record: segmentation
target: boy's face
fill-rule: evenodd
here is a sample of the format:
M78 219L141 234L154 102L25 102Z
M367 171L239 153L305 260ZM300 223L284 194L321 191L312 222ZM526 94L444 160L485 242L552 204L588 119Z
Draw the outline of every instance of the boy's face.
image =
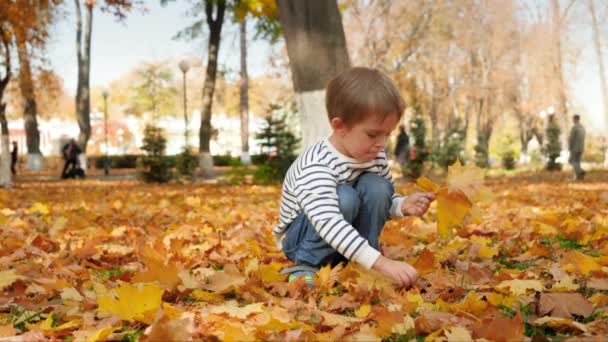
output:
M388 115L383 118L377 115L368 115L364 120L350 126L348 126L339 118L333 118L331 124L334 131L334 136L339 146L337 146L344 154L361 162L367 162L373 160L384 147L390 134L396 127L400 118L396 115Z

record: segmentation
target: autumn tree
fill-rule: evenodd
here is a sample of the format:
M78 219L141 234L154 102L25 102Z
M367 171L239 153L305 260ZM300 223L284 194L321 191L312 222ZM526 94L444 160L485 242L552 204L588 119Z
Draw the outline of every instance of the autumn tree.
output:
M76 39L78 70L78 77L75 102L76 102L76 116L80 130L78 138L78 142L83 152L81 159L86 160L85 154L88 141L91 135L90 112L90 67L92 24L94 9L97 5L103 11L111 14L120 20L124 19L128 13L135 6L142 5L144 1L138 0L105 0L101 1L91 0L74 0L76 12Z
M591 24L593 35L594 50L595 50L598 66L598 70L600 81L600 88L605 120L608 124L608 82L606 78L606 70L604 64L604 56L602 46L601 35L600 31L601 31L599 15L597 11L593 0L588 0L588 7L591 20Z
M131 90L132 94L132 99L134 106L130 108L136 113L141 114L147 112L152 113L153 120L157 121L160 114L172 112L174 108L174 99L177 91L174 85L174 78L171 70L159 63L148 63L136 71L137 78L136 83Z
M2 61L1 65L5 67L1 70L0 89L0 144L1 148L0 163L0 185L8 189L11 185L11 172L10 167L11 159L9 147L9 138L8 123L6 117L6 104L3 99L3 95L11 77L11 51L9 47L10 43L10 35L6 32L5 21L7 13L6 4L0 6L0 33L0 37L2 45L2 49L0 55L2 57Z

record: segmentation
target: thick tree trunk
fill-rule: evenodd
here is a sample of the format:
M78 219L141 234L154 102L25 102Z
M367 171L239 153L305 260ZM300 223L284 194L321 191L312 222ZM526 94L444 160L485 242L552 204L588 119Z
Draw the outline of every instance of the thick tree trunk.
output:
M0 95L0 127L1 137L0 144L1 148L0 163L0 186L5 188L9 188L12 186L11 179L11 171L10 167L11 163L11 158L9 146L9 138L8 125L5 113L6 105L5 103L1 103L2 95ZM4 89L0 90L0 91L4 92Z
M303 146L304 148L327 136L331 131L324 103L325 86L330 80L341 72L349 68L350 64L341 17L336 0L316 1L288 0L278 0L279 18L284 32L290 64L293 83L300 114Z
M11 186L11 172L10 167L11 159L9 147L9 135L7 119L5 113L6 105L3 101L3 96L7 86L11 77L11 55L9 45L10 41L2 26L0 24L0 39L4 50L3 53L5 59L3 64L5 68L4 76L0 81L0 145L1 149L0 154L0 186L9 189Z
M27 40L22 33L17 35L17 48L19 63L19 85L24 105L24 110L23 114L26 137L28 156L27 165L27 169L39 171L42 167L42 157L40 151L40 134L38 129L37 116L37 108L29 54L27 50Z
M557 102L556 115L563 126L564 130L568 129L569 122L567 108L567 102L566 87L563 74L563 65L562 42L561 36L562 30L562 26L560 10L559 0L552 0L551 4L552 6L553 28L554 52L554 61L553 65L554 69L554 73L557 78Z
M601 94L603 106L605 121L606 128L608 128L608 83L606 79L606 71L605 69L601 43L600 38L599 26L597 21L597 17L594 5L594 0L589 0L589 9L592 20L592 26L594 42L594 45L598 62L600 80Z
M78 69L78 80L76 94L76 114L77 120L80 130L78 138L78 143L82 149L82 153L79 157L82 164L81 166L86 169L86 150L89 139L91 135L90 112L90 64L91 42L93 11L93 5L85 4L86 14L84 32L84 41L82 37L83 27L80 0L75 0L77 19L77 32L76 36Z
M247 33L246 28L247 22L245 17L240 24L240 54L241 72L240 95L240 109L241 131L241 162L245 165L251 164L251 159L249 153L249 146L248 142L249 136L249 103L248 99L249 81L247 66Z
M211 123L213 96L215 89L215 85L220 44L221 33L226 5L225 1L219 1L216 3L209 0L206 0L205 10L207 23L210 31L208 50L208 59L202 97L202 109L201 122L199 134L200 166L202 177L212 177L213 160L209 148L212 131ZM212 16L215 8L215 18Z

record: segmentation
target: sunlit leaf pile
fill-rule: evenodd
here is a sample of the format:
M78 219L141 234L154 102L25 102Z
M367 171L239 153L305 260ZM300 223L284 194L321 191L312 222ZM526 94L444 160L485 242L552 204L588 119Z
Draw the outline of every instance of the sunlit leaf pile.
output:
M399 192L434 191L438 199L422 219L411 217L388 222L381 238L382 250L388 257L412 263L421 277L412 289L398 289L377 273L352 265L320 269L311 290L301 279L291 284L279 271L290 264L274 244L270 231L277 221L280 190L278 186L171 185L152 186L131 182L102 182L88 181L25 183L11 191L0 191L0 341L55 340L59 341L134 340L146 341L189 340L375 340L404 341L415 339L458 341L480 339L503 341L548 336L583 337L608 335L608 183L592 182L583 183L507 181L482 182L473 168L454 166L445 180L420 179L416 184L398 185Z

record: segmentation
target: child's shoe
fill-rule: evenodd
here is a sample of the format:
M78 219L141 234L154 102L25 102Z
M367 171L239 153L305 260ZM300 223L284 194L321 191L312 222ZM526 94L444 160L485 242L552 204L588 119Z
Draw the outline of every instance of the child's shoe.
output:
M296 281L300 277L304 277L304 280L308 287L314 287L314 276L318 269L309 266L303 265L296 265L296 266L288 268L281 270L280 274L289 274L288 282L292 282Z
M299 277L303 277L305 282L306 283L308 287L313 288L314 286L314 273L309 271L296 271L298 272L291 273L289 276L288 280L290 283L296 281Z

